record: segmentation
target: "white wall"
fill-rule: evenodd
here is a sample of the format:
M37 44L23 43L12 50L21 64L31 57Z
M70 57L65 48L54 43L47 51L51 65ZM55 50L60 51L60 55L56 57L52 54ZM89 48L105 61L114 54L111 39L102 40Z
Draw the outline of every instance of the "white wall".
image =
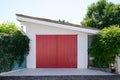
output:
M87 52L88 48L88 41L87 34L83 33L78 33L78 56L77 54L78 58L78 68L87 68L88 64L88 50Z
M118 74L120 74L120 56L117 56L116 58L117 64L116 62L116 66L117 70L116 68Z
M56 35L62 35L66 34L70 35L73 34L77 34L78 36L77 35L78 39L78 47L77 51L78 50L77 54L78 58L77 60L78 60L77 62L78 68L87 68L88 62L87 48L88 44L87 41L88 43L87 33L80 32L76 31L70 30L59 28L48 26L37 24L29 23L25 22L21 22L22 24L22 25L26 26L26 33L29 37L31 41L30 42L30 52L28 56L27 57L27 68L36 68L36 34L39 35L39 34L42 35L49 35L47 34Z

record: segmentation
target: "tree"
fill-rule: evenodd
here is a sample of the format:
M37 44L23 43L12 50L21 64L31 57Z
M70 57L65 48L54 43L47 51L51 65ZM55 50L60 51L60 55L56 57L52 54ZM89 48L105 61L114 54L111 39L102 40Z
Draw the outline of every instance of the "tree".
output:
M88 8L87 13L84 19L81 23L82 25L87 26L93 27L101 29L105 27L108 27L114 25L120 25L120 4L113 4L112 2L108 2L105 0L100 0L96 3L91 4Z
M94 41L93 40L90 50L89 48L89 53L95 58L94 61L94 66L97 67L107 67L111 64L114 64L115 62L115 60L116 56L120 54L120 26L112 26L108 28L104 28L100 33L96 35Z

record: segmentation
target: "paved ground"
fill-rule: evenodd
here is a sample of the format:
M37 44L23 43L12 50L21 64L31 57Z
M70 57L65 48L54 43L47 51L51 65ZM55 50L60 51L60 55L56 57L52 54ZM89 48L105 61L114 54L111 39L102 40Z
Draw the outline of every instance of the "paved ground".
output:
M40 68L42 69L24 69L16 71L8 72L9 73L4 73L0 74L0 76L64 76L68 75L66 76L74 75L72 76L85 75L93 75L91 76L98 75L115 75L115 74L103 72L94 70L86 69L73 69L75 68L70 69L66 68L68 69L64 68L61 69L57 68L42 68L44 69Z

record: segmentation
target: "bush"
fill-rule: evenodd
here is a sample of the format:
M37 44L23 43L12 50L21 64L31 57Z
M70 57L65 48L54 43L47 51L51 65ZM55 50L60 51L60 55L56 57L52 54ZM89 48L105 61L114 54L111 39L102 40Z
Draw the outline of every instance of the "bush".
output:
M120 30L119 26L112 26L108 28L104 28L101 32L97 34L93 42L92 43L90 50L89 48L89 53L95 58L94 61L94 66L97 67L108 67L110 64L114 64L115 63L115 59L118 54L120 54Z
M20 67L23 62L26 54L28 54L29 50L29 41L30 41L28 37L26 36L24 32L13 23L4 23L0 24L0 72L8 71L12 69L14 65L14 61L16 61L19 65Z

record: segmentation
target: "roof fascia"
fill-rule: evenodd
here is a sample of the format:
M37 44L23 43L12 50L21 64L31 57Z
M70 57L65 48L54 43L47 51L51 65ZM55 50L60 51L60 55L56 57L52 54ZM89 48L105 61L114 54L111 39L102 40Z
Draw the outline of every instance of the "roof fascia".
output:
M94 30L85 28L77 27L66 25L54 23L40 20L30 19L32 18L27 18L19 16L18 15L16 19L19 21L29 22L32 23L45 25L50 26L61 28L66 29L78 31L92 34L96 34L100 32L100 30Z

